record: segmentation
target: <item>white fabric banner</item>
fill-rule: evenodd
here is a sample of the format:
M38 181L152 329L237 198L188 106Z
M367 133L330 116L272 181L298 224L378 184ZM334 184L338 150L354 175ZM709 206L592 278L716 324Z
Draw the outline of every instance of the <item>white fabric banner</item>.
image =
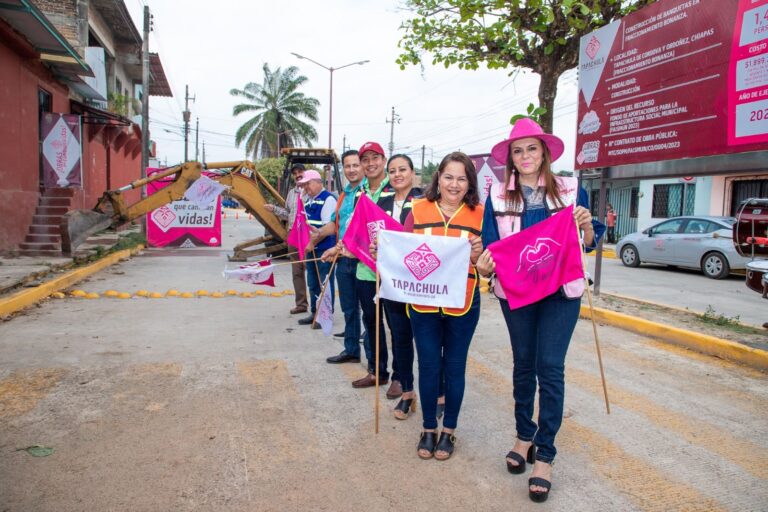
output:
M406 303L428 306L464 308L471 245L466 238L426 235L388 231L379 231L378 242L377 267L381 276L380 297Z
M197 205L202 208L204 208L216 200L216 199L226 187L206 176L201 176L187 189L184 195L185 199Z

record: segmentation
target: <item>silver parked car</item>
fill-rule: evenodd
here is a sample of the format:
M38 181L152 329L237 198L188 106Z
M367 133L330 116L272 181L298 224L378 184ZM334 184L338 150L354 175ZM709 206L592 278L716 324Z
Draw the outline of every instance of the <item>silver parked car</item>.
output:
M641 232L636 232L623 237L616 246L616 251L625 266L636 267L643 263L653 263L700 269L708 278L721 279L727 277L732 269L744 269L749 259L741 256L735 250L732 239L732 228L736 221L734 217L700 216L672 217Z

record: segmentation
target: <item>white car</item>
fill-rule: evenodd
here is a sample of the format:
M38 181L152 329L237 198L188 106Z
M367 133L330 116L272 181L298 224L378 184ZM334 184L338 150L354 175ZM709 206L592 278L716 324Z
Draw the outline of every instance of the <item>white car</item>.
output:
M636 232L623 237L616 246L616 251L625 266L636 267L643 263L652 263L700 269L708 277L715 279L726 278L733 269L744 269L746 264L751 259L743 257L736 252L732 238L732 229L737 219L730 217L704 216L683 216L668 219L641 232Z

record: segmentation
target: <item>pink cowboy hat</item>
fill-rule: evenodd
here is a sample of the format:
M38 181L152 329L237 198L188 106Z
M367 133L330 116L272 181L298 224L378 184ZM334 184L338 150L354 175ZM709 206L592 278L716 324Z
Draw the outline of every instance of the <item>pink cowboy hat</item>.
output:
M545 133L539 124L528 118L520 118L514 125L507 139L495 145L491 152L492 156L501 164L506 165L508 160L510 143L519 139L534 137L539 139L546 145L550 152L552 162L558 159L564 152L564 144L562 140L556 136Z

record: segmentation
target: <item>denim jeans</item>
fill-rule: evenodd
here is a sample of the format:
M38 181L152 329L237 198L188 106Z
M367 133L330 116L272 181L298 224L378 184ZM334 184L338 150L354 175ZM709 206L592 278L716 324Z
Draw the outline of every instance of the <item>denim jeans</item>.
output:
M313 315L316 311L317 301L322 290L322 286L330 270L331 266L330 262L312 261L307 263L307 281L310 297L310 310ZM332 307L335 303L335 288L333 274L330 278L329 286L325 293L331 293ZM320 279L318 282L318 274Z
M375 348L376 326L376 303L373 301L376 294L376 282L356 279L356 285L359 302L362 313L363 321L367 334L364 345L366 357L368 362L368 370L371 374L375 373ZM389 374L387 370L388 362L388 351L386 341L386 333L384 327L384 313L382 309L381 303L379 303L379 369L380 379L384 380L389 378Z
M419 313L409 306L409 312L419 360L419 387L424 429L437 429L436 406L442 371L445 379L445 414L443 420L443 427L452 429L456 428L465 387L465 373L469 347L479 319L480 311L480 296L476 289L473 300L473 304L467 313L461 316L446 315L441 312L433 313Z
M413 369L414 354L413 335L410 320L407 315L406 310L407 304L390 300L383 299L383 303L391 333L392 341L391 341L393 362L392 380L398 380L401 384L404 392L413 391L414 380Z
M339 291L339 299L341 308L344 314L345 323L344 332L344 353L351 356L356 357L360 357L360 346L359 341L361 327L360 310L355 282L356 278L355 276L358 260L353 258L343 257L338 257L336 264L335 275Z
M551 463L556 456L555 439L562 422L564 398L564 364L567 351L579 314L580 300L567 298L559 291L535 303L513 310L509 309L508 301L500 299L501 308L509 332L514 359L513 376L513 391L517 437L523 441L533 441L537 448L536 459ZM538 425L533 421L534 405L537 381L539 388L539 408Z

